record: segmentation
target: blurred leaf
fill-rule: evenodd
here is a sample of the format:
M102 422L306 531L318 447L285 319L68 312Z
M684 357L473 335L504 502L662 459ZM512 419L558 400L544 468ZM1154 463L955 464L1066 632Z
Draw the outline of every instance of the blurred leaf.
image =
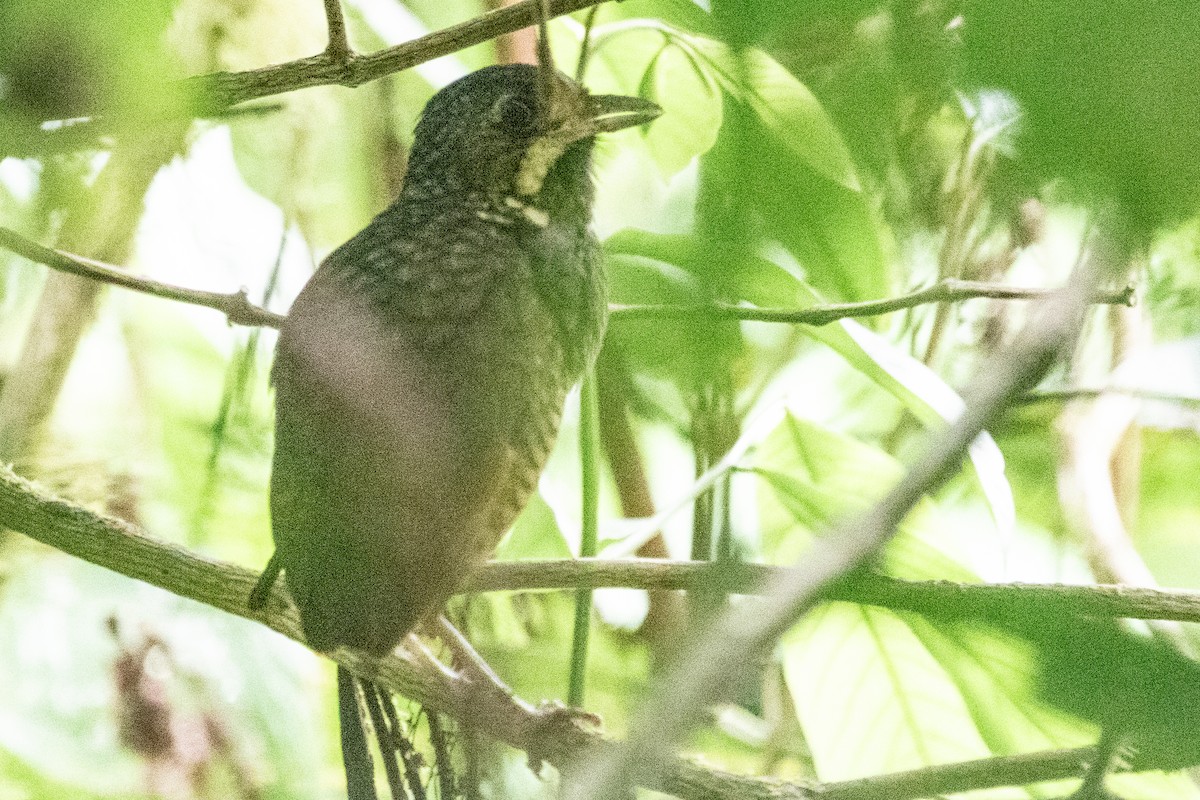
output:
M1012 90L1025 110L1022 155L1045 177L1066 176L1121 199L1140 225L1149 228L1194 212L1200 199L1200 167L1195 155L1200 149L1200 129L1195 115L1200 103L1200 37L1200 6L1172 0L1114 6L1101 0L1075 2L991 0L968 4L965 14L965 53L972 77L982 84Z
M492 559L500 561L530 559L567 559L573 556L571 549L558 526L554 513L539 493L535 493L529 504L518 518L513 528L497 547Z
M669 178L687 166L693 158L708 151L716 141L722 118L722 101L720 92L690 52L669 41L655 57L646 74L640 94L658 103L665 113L645 131L645 141L664 178ZM623 48L626 37L621 38Z
M670 381L682 391L686 392L701 384L703 377L709 374L714 354L736 347L739 337L738 324L702 319L622 319L616 316L610 324L608 335L610 346L618 348L635 372ZM635 235L610 237L609 253L606 257L610 273L610 299L614 302L628 304L694 305L709 299L694 275L675 265L649 257L619 252ZM683 237L669 237L683 245L692 240Z
M677 45L656 20L637 19L596 27L593 34L591 55L583 79L591 92L639 95L655 101L665 110L663 116L642 129L642 142L663 180L669 179L714 145L722 119L721 96L711 78L694 59L690 51ZM562 26L553 40L556 56L564 64L577 62L582 28ZM626 147L632 146L632 136L623 140Z
M138 458L138 476L145 481L144 496L139 504L148 528L166 539L185 540L199 532L206 552L240 561L262 561L269 529L267 490L269 468L270 412L264 368L250 384L252 391L224 438L218 475L211 504L202 506L201 485L209 466L214 425L219 415L227 359L197 330L172 317L172 308L140 298L129 298L130 312L125 329L138 399L153 425L148 436L152 446ZM203 514L203 525L195 526L197 514ZM129 441L125 447L145 447ZM265 363L265 354L260 354L258 363ZM117 451L112 457L131 455Z
M0 122L16 120L33 123L117 111L127 115L131 108L146 112L157 110L170 101L172 88L165 79L178 71L165 50L162 39L175 3L168 0L114 0L102 3L80 3L73 0L9 0L0 6L0 108L5 110Z
M726 165L722 180L728 194L745 199L766 224L762 235L783 243L802 263L812 284L836 298L851 300L883 296L891 282L883 259L879 230L860 187L844 142L812 93L764 52L750 50L739 56L721 42L646 18L600 26L595 32L595 63L607 69L588 69L588 85L595 91L650 94L664 104L666 114L647 129L647 144L666 176L716 145ZM720 125L731 113L744 120L731 133ZM723 113L712 88L719 88L729 105Z
M1047 701L1090 720L1120 720L1139 730L1141 745L1186 763L1187 744L1172 753L1167 743L1178 743L1192 716L1190 700L1170 709L1170 698L1190 694L1183 686L1200 667L1150 641L1118 633L1116 628L1056 614L1016 618L980 615L1020 641L980 629L977 625L916 617L905 623L889 612L834 603L811 615L785 638L784 669L823 780L915 767L925 763L1088 743L1091 729L1034 701L1034 691ZM818 531L868 504L902 473L901 465L876 449L789 416L757 453L757 470L802 527ZM908 579L978 580L970 572L936 547L935 505L927 500L906 522L883 556L888 573ZM781 540L772 558L790 560L803 557L794 536ZM1155 677L1139 683L1136 674ZM1030 795L998 793L997 797Z

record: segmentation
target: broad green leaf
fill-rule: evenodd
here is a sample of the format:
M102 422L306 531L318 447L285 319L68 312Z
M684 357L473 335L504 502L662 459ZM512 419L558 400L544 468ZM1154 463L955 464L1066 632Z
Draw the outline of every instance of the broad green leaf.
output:
M831 602L810 614L783 638L784 672L821 781L843 780L931 765L986 757L991 754L972 722L962 698L950 678L904 622L886 610ZM991 798L1025 798L1029 795L1019 789L1002 789L976 795Z
M669 179L711 148L716 139L722 120L722 98L718 87L691 51L678 45L656 22L649 20L632 20L598 26L593 33L591 55L582 80L592 92L643 96L656 102L664 109L664 114L642 130L641 140L662 179ZM564 64L577 61L582 30L579 26L563 25L554 39L556 57ZM626 148L635 146L635 137L620 137L620 144ZM601 152L607 147L606 141L601 139Z
M739 55L722 43L651 19L616 22L596 28L594 61L608 70L592 69L588 81L592 89L648 93L665 103L665 117L650 126L646 138L665 175L718 144L726 192L749 203L765 224L762 234L785 245L801 263L813 285L837 298L854 300L880 296L890 283L883 257L879 227L860 187L849 152L832 122L810 91L765 53L750 49ZM713 93L714 86L725 95L728 109L744 121L734 134L722 129L725 142L712 134L727 117Z

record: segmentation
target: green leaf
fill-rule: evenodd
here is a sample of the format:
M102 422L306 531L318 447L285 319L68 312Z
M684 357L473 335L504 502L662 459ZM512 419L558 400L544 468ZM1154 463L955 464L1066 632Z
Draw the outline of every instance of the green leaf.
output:
M652 86L667 104L665 116L650 126L648 136L659 163L669 167L708 150L716 142L726 192L747 202L765 223L764 236L781 242L801 263L813 286L835 298L851 300L882 296L891 282L884 262L879 227L858 182L852 161L843 139L813 94L773 59L760 51L748 50L738 55L723 43L652 20L630 20L597 30L597 52L617 79L616 90ZM691 129L684 149L658 148L656 128L675 139L683 130ZM727 120L730 112L743 121L730 131L727 124L714 141L710 125ZM711 86L719 87L730 105L723 115L710 98ZM632 79L652 69L656 80ZM673 46L663 50L664 40Z
M844 780L941 763L987 757L991 753L974 727L962 698L948 676L904 622L886 610L830 602L810 614L783 638L784 674L817 769L818 778L824 781ZM980 796L999 798L1025 798L1028 794L1011 788Z
M525 509L518 518L513 528L498 546L493 556L495 560L565 559L573 557L571 549L560 529L552 509L548 506L540 494L535 494Z

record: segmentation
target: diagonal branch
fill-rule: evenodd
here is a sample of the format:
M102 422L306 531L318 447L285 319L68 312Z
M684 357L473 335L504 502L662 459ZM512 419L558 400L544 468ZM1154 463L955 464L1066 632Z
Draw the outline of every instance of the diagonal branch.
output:
M981 282L946 280L925 289L895 298L857 303L839 303L799 309L765 308L720 304L689 306L646 306L612 305L609 311L618 316L697 317L771 322L789 324L823 325L843 318L869 316L930 303L977 298L1024 300L1048 297L1053 291L1044 289L1013 287ZM257 326L279 327L285 317L249 303L245 292L223 293L190 289L132 275L109 265L39 245L8 228L0 226L0 246L50 268L168 299L214 309L224 313L231 324ZM1134 295L1134 287L1128 286L1116 291L1099 290L1090 294L1090 302L1109 304L1130 304Z

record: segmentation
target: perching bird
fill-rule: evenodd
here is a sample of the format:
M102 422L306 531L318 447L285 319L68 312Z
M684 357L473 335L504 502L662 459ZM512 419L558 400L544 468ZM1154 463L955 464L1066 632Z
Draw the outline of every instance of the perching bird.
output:
M630 97L595 96L549 68L513 65L482 69L441 90L428 103L416 131L401 195L390 207L327 258L297 298L282 328L273 374L276 394L276 440L270 496L275 553L250 602L261 606L281 568L298 608L305 637L314 650L330 651L342 645L382 656L421 622L436 615L469 573L489 555L530 498L556 436L565 395L589 367L599 348L606 321L605 281L597 243L589 228L593 191L589 167L594 135L651 121L661 112L653 103ZM339 693L348 787L352 798L375 798L372 773L351 676L339 668ZM386 704L375 686L362 684L363 698L380 726Z
M525 64L483 68L443 89L430 100L418 125L400 198L325 260L295 302L282 328L273 375L276 395L276 440L270 500L277 559L300 613L305 637L313 648L325 652L344 645L378 655L389 651L422 620L436 614L461 583L490 553L530 498L555 438L566 393L590 366L600 345L606 318L605 281L597 243L589 228L593 191L589 167L594 135L648 122L661 113L656 105L637 98L593 95L562 75Z

